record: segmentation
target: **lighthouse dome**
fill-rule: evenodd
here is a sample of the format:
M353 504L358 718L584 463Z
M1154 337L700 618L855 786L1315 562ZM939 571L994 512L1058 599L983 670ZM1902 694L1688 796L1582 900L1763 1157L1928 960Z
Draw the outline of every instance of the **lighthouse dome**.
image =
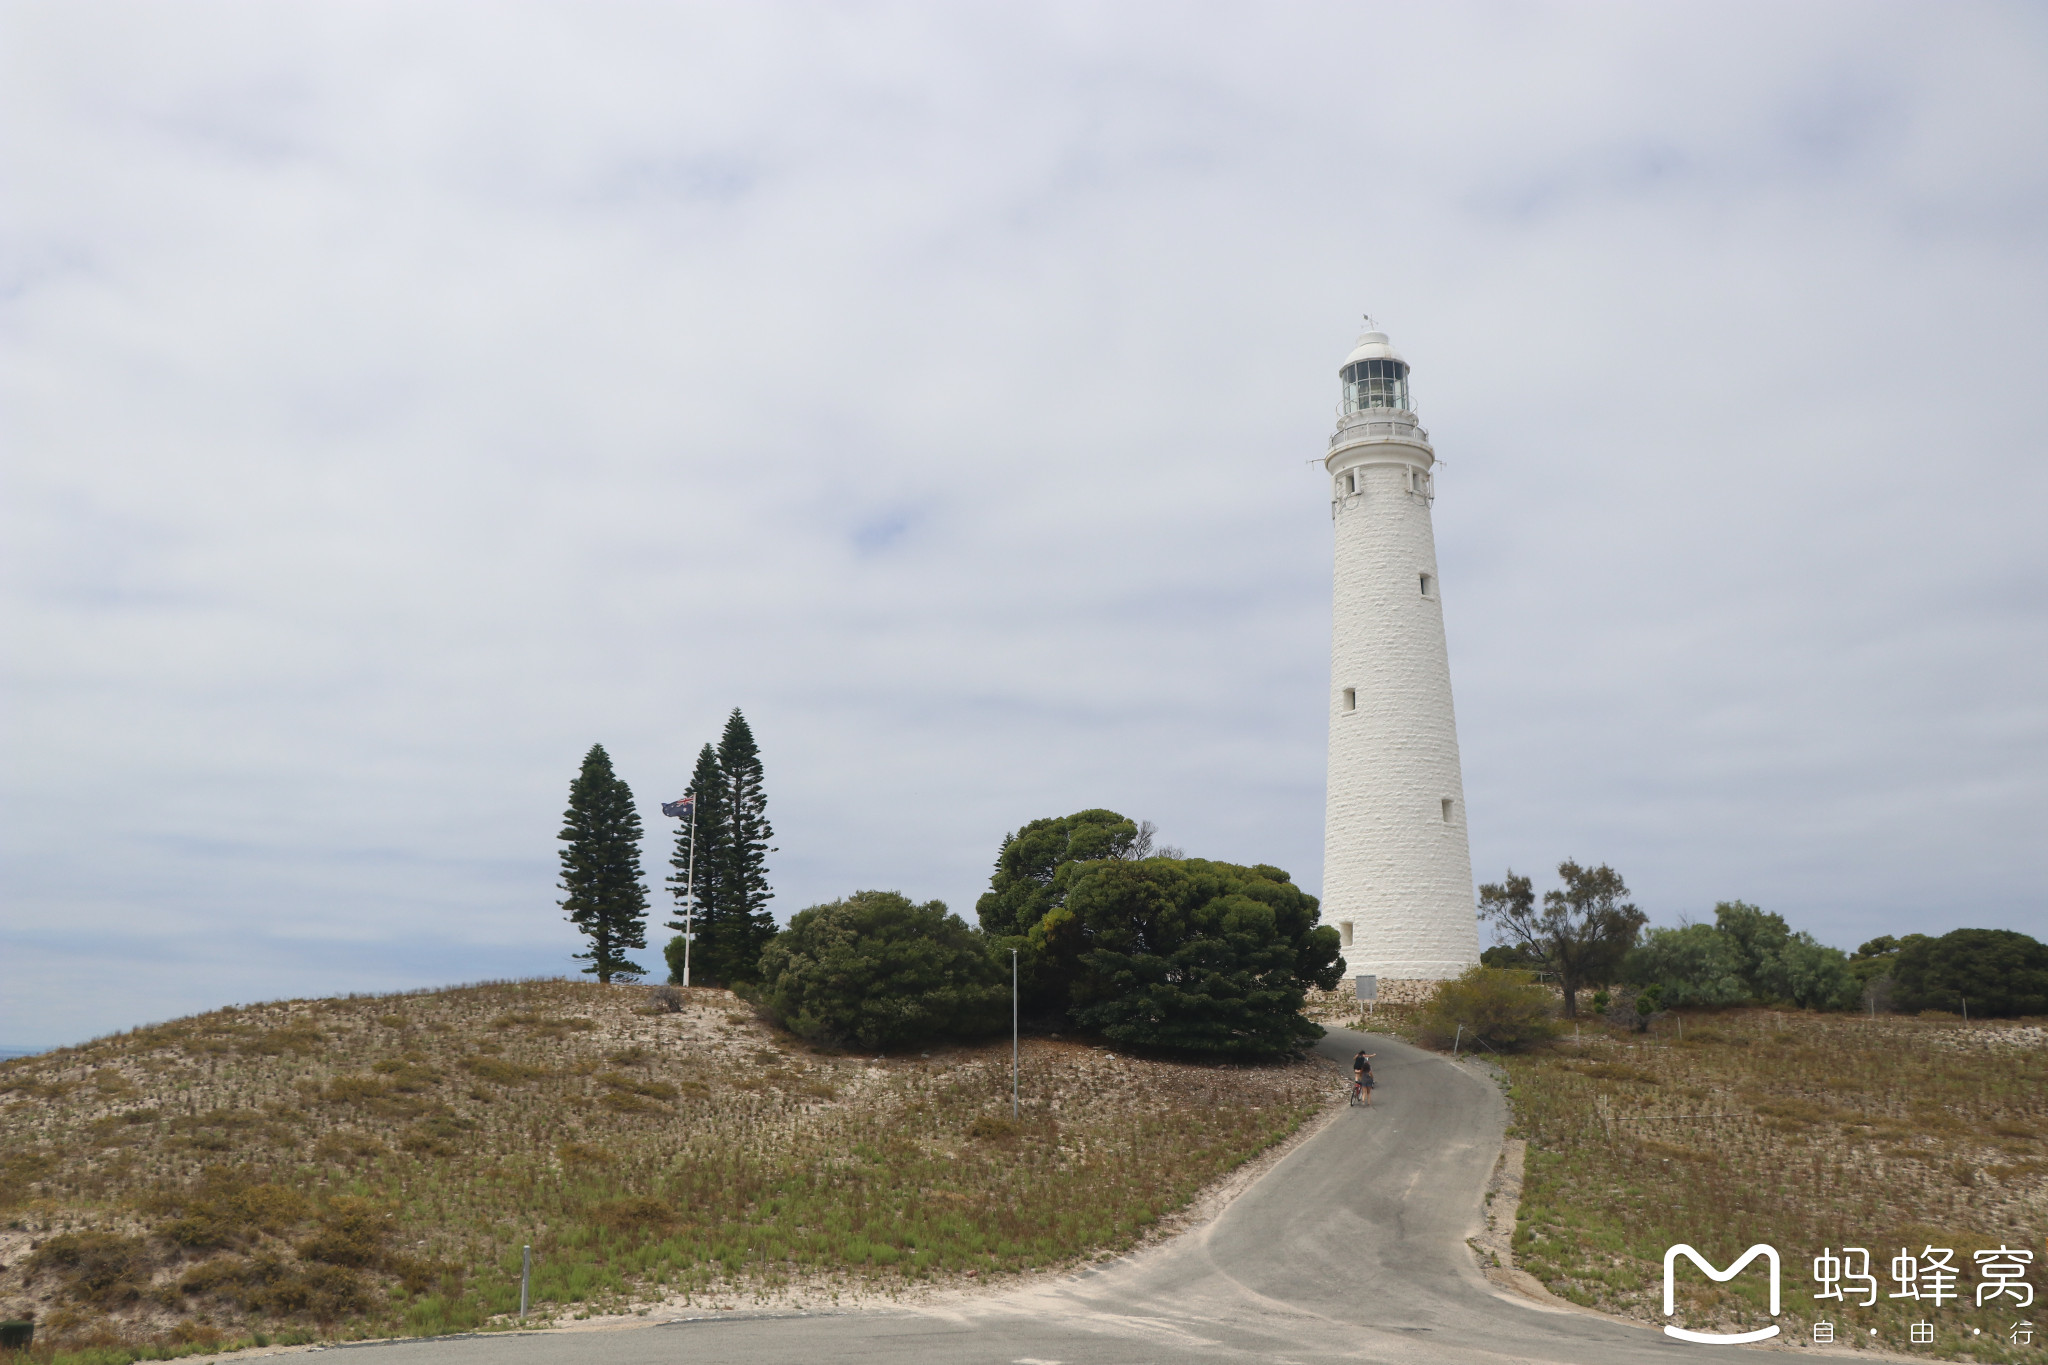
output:
M1385 332L1370 330L1360 336L1338 371L1343 382L1343 412L1347 414L1367 409L1412 410L1408 381L1409 366L1392 346Z
M1387 334L1378 330L1369 330L1358 337L1353 350L1343 362L1346 367L1358 361L1371 358L1388 359L1405 362L1391 345Z

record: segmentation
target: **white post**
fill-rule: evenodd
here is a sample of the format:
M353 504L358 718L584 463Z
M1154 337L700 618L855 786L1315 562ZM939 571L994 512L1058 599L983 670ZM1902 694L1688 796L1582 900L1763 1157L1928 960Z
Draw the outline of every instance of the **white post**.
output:
M1457 1032L1454 1038L1454 1059L1458 1054L1458 1048L1461 1041L1462 1033L1462 1024L1457 1025Z
M1013 961L1013 1122L1019 1119L1019 989L1018 954L1014 946L1012 951Z
M525 1245L522 1252L522 1266L519 1319L522 1323L527 1315L529 1303L530 1273L531 1267L531 1245Z
M686 880L685 960L683 968L682 985L686 990L690 985L690 958L693 935L694 888L694 831L696 806L695 792L689 793L691 810L688 861Z

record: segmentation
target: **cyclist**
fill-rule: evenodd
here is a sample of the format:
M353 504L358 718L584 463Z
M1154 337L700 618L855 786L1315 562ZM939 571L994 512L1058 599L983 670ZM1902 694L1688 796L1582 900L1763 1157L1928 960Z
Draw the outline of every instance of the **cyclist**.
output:
M1354 1079L1351 1098L1353 1103L1357 1102L1362 1093L1368 1108L1372 1103L1372 1092L1376 1085L1369 1060L1378 1054L1367 1053L1361 1049L1353 1059L1353 1067Z

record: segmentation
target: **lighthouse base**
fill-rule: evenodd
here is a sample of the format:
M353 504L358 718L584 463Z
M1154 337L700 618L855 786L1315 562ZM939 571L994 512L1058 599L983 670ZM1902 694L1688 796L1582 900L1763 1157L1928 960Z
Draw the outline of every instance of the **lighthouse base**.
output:
M1380 980L1382 992L1389 983L1423 983L1432 987L1439 982L1456 978L1477 963L1469 960L1401 960L1369 959L1362 955L1345 954L1345 976L1347 980L1362 976L1374 976Z
M1393 1007L1414 1007L1427 1004L1434 996L1441 982L1416 980L1379 980L1377 998L1370 1002L1356 999L1354 981L1347 979L1338 989L1326 992L1311 989L1306 995L1304 1011L1307 1017L1326 1026L1353 1028L1364 1027L1374 1017L1373 1012Z

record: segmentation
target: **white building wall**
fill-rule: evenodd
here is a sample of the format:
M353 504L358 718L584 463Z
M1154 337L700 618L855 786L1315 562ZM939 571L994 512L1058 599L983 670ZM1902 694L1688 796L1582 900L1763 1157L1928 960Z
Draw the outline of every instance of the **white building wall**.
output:
M1344 417L1326 465L1332 479L1335 569L1323 918L1345 933L1347 973L1396 980L1436 980L1455 976L1478 961L1479 951L1465 809L1431 517L1430 484L1434 455L1412 414L1377 410Z

